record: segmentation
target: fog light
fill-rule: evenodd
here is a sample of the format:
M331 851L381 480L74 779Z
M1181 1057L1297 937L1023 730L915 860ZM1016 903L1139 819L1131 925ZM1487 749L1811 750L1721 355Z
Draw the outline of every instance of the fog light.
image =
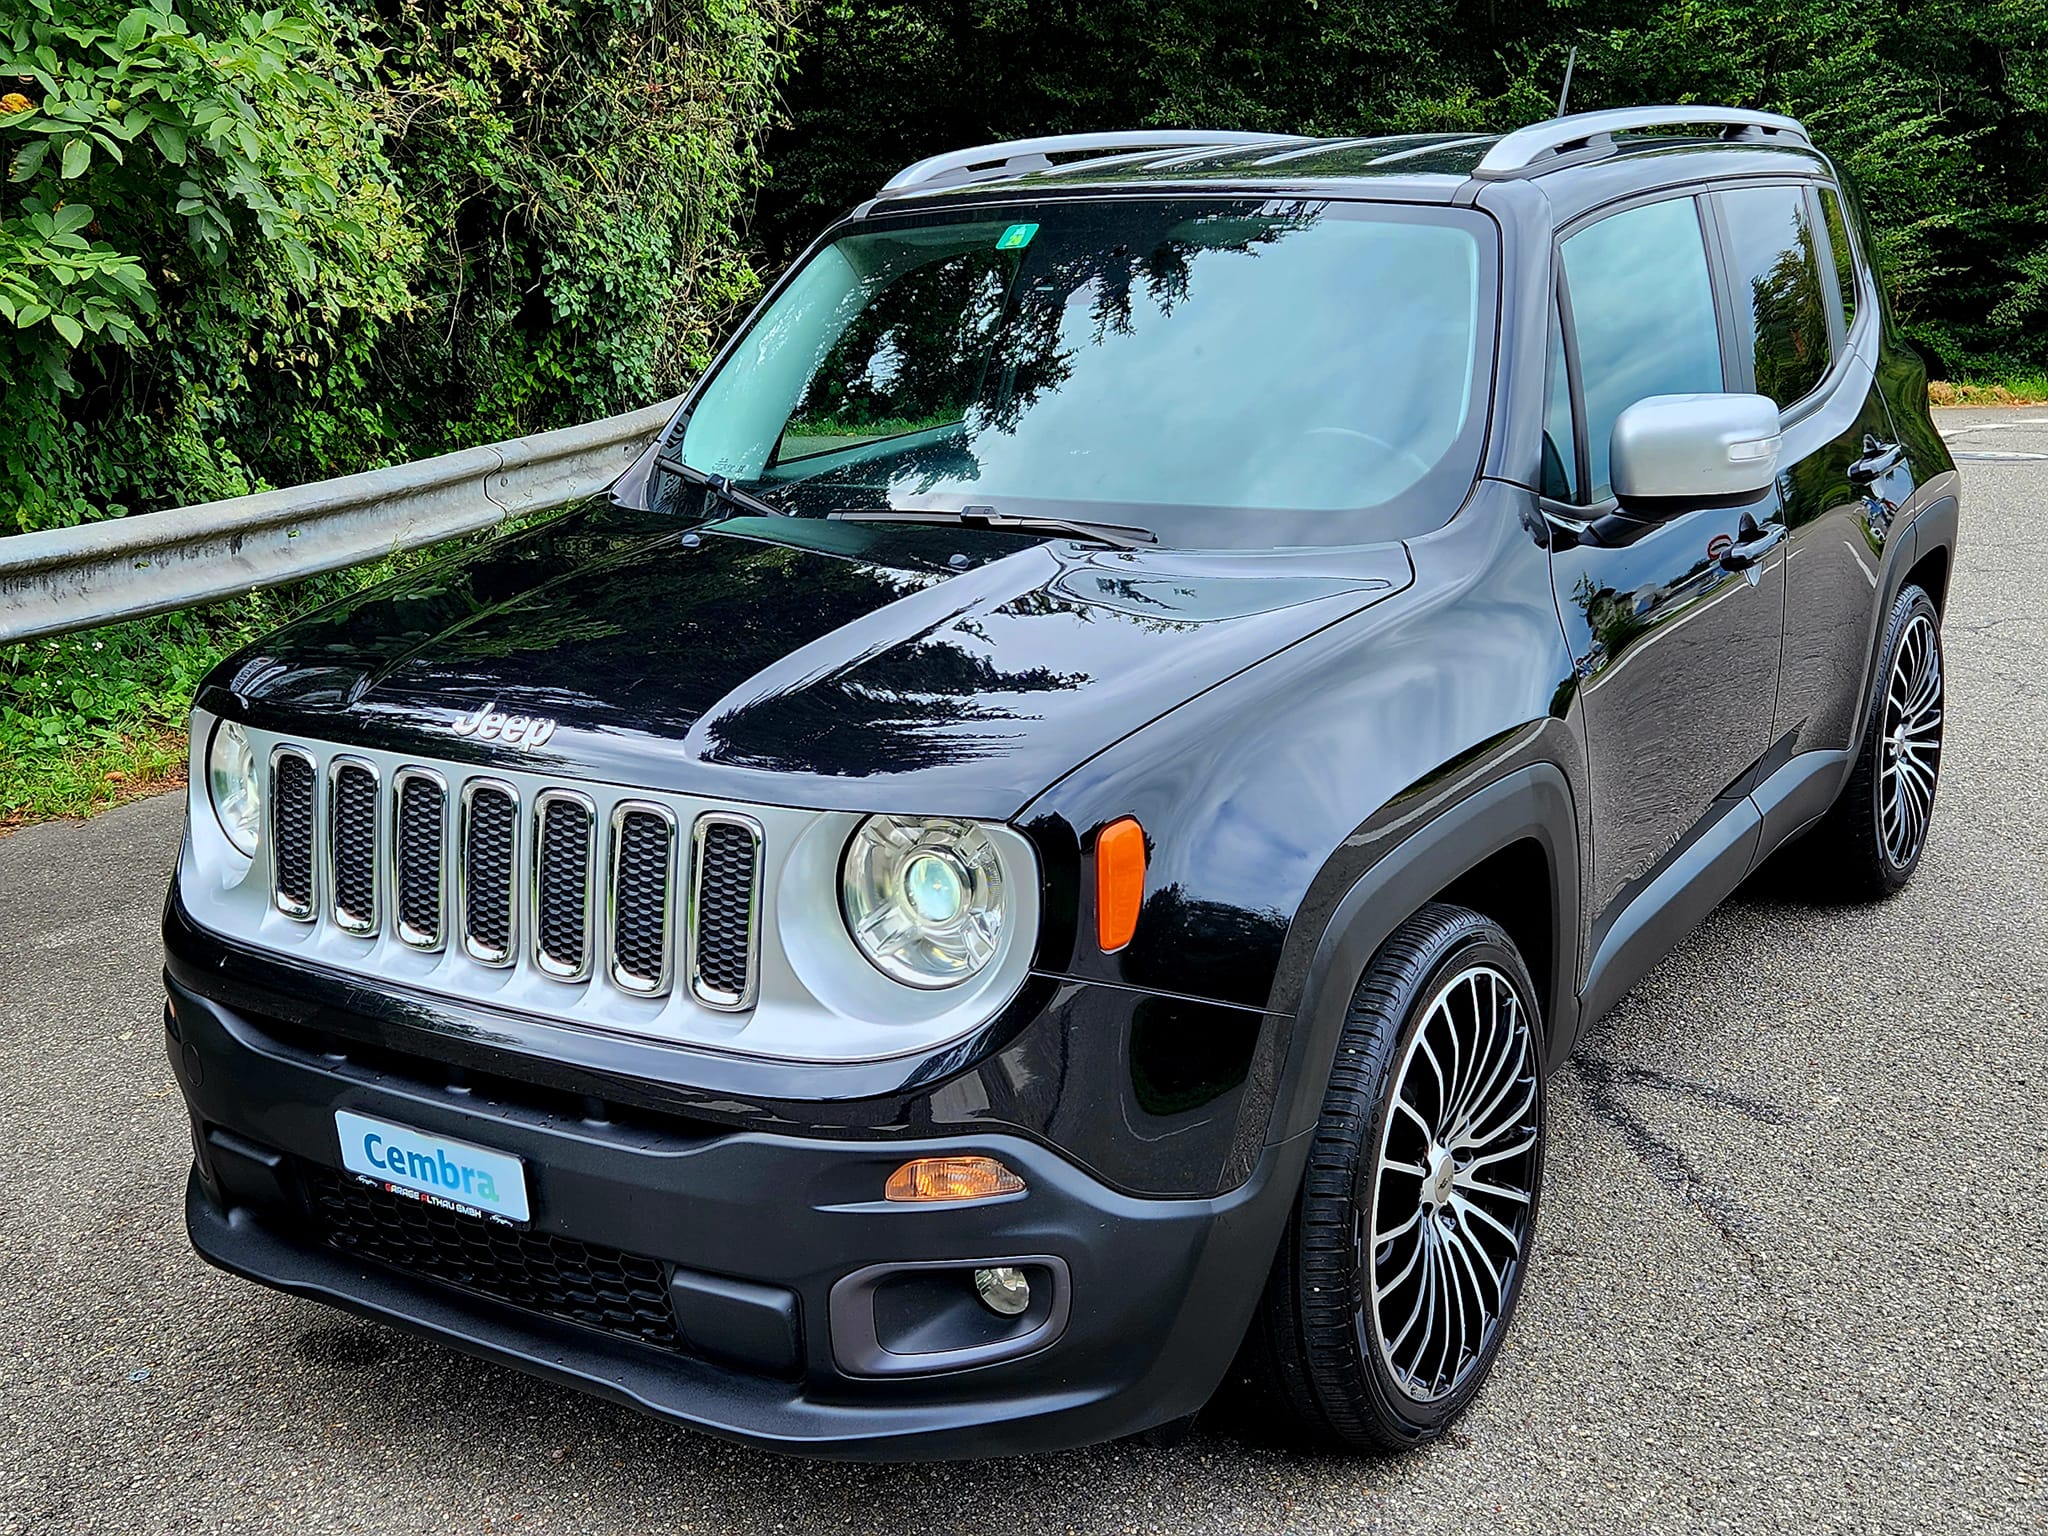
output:
M918 1158L899 1167L885 1184L885 1199L896 1202L934 1202L981 1199L1021 1192L1025 1187L1024 1180L995 1159L984 1156Z
M1006 1317L1014 1317L1024 1312L1030 1304L1030 1285L1022 1269L1009 1266L976 1268L972 1278L981 1301L992 1311Z

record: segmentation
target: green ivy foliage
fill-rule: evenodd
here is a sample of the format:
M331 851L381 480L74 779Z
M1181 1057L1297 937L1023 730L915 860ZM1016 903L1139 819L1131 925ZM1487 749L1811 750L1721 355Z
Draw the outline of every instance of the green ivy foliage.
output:
M702 365L719 324L756 289L738 230L762 171L758 149L792 45L792 0L298 0L260 13L229 0L23 0L0 31L0 534L306 481L614 412L669 394Z
M0 38L0 83L12 81L0 127L9 186L0 227L0 527L34 528L171 500L200 500L249 490L261 445L236 446L250 396L312 388L364 326L393 321L414 303L406 285L422 244L403 216L375 116L364 103L369 56L317 10L253 12L166 0L30 0Z
M1197 126L1327 134L1509 129L1553 114L1569 50L1577 48L1572 109L1699 100L1798 114L1861 188L1879 230L1879 261L1908 332L1944 374L1979 377L2041 370L2048 355L2048 0L1544 0L1324 0L1292 5L1212 0L828 0L808 14L788 125L768 142L774 169L757 225L772 255L784 257L911 159L960 145L1042 133L1138 126Z

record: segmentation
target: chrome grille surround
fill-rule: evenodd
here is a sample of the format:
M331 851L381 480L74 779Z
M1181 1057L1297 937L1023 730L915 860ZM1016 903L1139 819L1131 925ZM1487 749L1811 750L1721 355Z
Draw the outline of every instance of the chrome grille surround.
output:
M532 828L532 870L528 883L534 960L544 972L558 980L580 982L591 976L595 910L597 819L594 802L579 791L550 788L536 796Z
M567 778L501 752L479 763L438 757L429 742L411 751L317 739L244 722L258 761L284 776L282 830L270 819L253 855L236 850L210 810L204 751L219 716L195 708L187 790L188 818L173 899L182 922L288 965L357 979L364 994L388 993L422 1019L441 1011L452 1029L499 1014L524 1018L539 1051L546 1031L586 1032L762 1061L840 1063L901 1058L965 1038L994 1018L1026 982L1039 921L1039 864L1028 838L1001 823L985 824L999 847L1017 904L998 955L975 981L944 991L922 991L893 982L865 960L845 929L837 890L844 851L866 808L826 809L730 799L681 789ZM591 975L575 984L543 970L533 954L531 883L535 802L554 788L579 792L593 805L605 845L594 862L596 890ZM380 778L376 893L382 925L370 934L347 933L329 919L327 793L333 762L344 757L373 764ZM442 944L433 950L410 943L399 932L397 860L388 842L397 832L400 776L412 768L440 775L448 791ZM628 803L662 807L674 820L664 941L672 975L666 992L642 992L644 956L660 949L612 904L614 817ZM720 1007L730 989L701 999L688 983L688 936L698 821L708 815L724 830L709 841L758 850L758 869L741 869L736 888L751 904L741 920L712 921L718 869L708 867L697 933L739 937L718 952L746 963L744 1005ZM289 865L294 822L305 859L282 881L285 894L309 893L310 911L295 917L276 904L280 852ZM643 863L659 869L657 823L628 818ZM495 817L494 869L469 857ZM496 874L496 884L478 888L478 874ZM496 918L480 931L471 915ZM485 938L510 940L501 954Z
M606 893L606 953L611 981L624 990L646 996L666 995L673 986L677 839L677 820L668 808L652 801L628 800L616 805L610 819L610 862ZM659 846L646 846L650 826ZM647 964L649 947L654 950L654 964Z
M433 769L409 764L393 773L393 822L390 842L393 931L403 944L433 952L442 948L446 938L449 851L449 797L445 778ZM429 794L433 797L430 808L415 811ZM419 920L431 916L431 927Z
M464 953L480 964L498 969L513 966L518 952L518 872L520 868L520 796L515 786L492 777L468 778L460 793L460 846L457 857L457 900ZM478 936L486 919L494 930ZM480 847L481 836L492 839L489 847Z
M361 757L337 755L330 761L327 781L326 820L327 884L330 920L342 931L359 937L373 935L379 926L378 851L384 842L381 778L377 765Z
M277 911L296 922L312 923L315 917L318 832L318 768L312 755L299 747L279 745L270 753L270 825L273 869L272 898Z
M692 993L708 1007L724 1011L743 1011L753 1004L758 985L763 832L760 823L745 814L711 811L698 817L693 828L689 902L686 924L686 966Z

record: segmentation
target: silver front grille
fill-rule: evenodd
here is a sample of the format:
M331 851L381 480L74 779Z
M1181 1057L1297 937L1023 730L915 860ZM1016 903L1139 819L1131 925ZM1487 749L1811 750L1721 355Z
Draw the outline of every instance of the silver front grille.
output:
M447 953L495 970L530 967L553 982L586 986L599 971L616 990L642 998L667 998L681 973L698 1002L723 1012L750 1009L757 998L763 835L755 819L735 812L710 809L687 820L656 799L609 798L602 813L592 796L564 785L526 786L444 765L376 763L349 751L316 757L316 749L282 743L271 752L272 904L287 916L369 940L385 934L428 957Z
M499 749L488 763L447 760L426 740L423 755L247 727L266 790L264 833L252 857L239 851L208 806L204 750L219 717L193 711L193 772L176 891L184 912L200 929L241 948L399 998L423 1022L439 1006L446 1029L491 1028L479 1010L519 1025L536 1050L567 1056L584 1033L763 1061L888 1062L971 1038L1014 1000L1028 980L1040 918L1037 852L1021 832L989 822L1016 905L997 956L976 980L945 990L904 989L867 962L843 926L838 875L843 852L867 812L747 801L699 789L565 777L550 759ZM579 936L589 949L588 973L572 981L543 968L536 954L536 884L545 884L538 835L543 798L562 790L588 804L595 827L572 816L562 822L572 879L563 901L538 892L541 908L588 914L550 954L575 959ZM371 934L348 933L335 919L336 800L353 826L372 829L369 888L343 891L345 913L373 907L379 924ZM340 839L342 872L359 883L354 832ZM574 857L579 830L595 840L588 862ZM351 760L374 772L359 779L336 770ZM373 802L362 815L354 802L374 784Z

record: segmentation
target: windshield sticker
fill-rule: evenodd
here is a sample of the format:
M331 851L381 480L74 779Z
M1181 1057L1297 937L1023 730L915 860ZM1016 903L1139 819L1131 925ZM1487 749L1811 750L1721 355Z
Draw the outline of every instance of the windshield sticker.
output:
M1035 235L1039 227L1038 223L1017 223L1010 226L1005 230L996 243L996 250L1020 250L1027 246Z

